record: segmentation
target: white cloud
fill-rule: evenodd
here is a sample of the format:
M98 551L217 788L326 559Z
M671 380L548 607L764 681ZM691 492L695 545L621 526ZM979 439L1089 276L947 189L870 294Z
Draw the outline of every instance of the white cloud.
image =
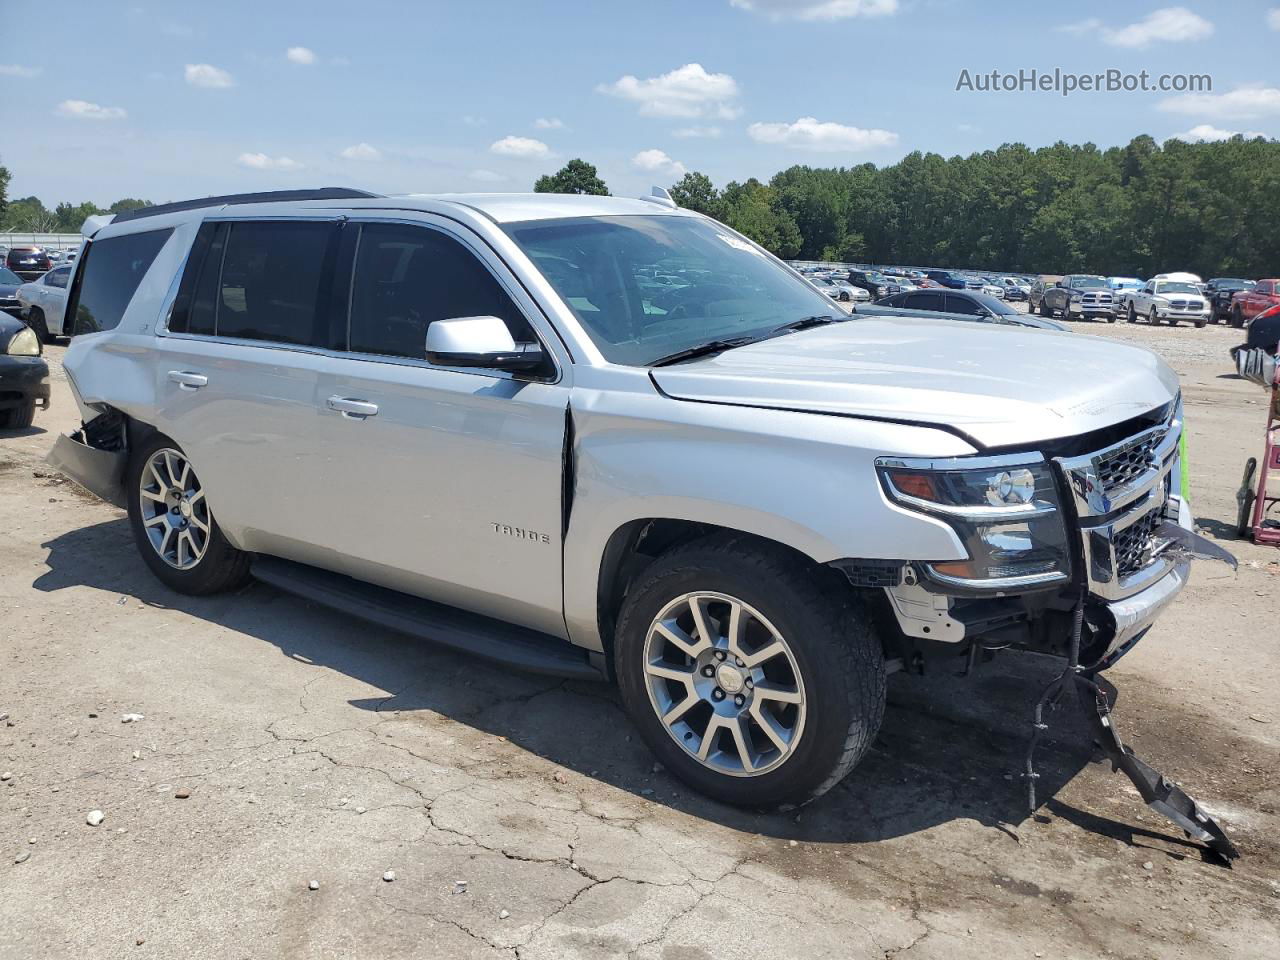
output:
M1057 27L1059 31L1077 35L1098 34L1105 43L1114 46L1134 49L1147 47L1154 43L1170 43L1199 41L1207 38L1215 32L1213 24L1183 6L1158 9L1140 21L1121 27L1109 27L1096 17Z
M760 143L825 152L859 151L894 145L898 140L898 134L880 129L867 129L820 121L812 117L803 117L792 123L753 123L747 128L748 136Z
M701 126L696 125L676 129L670 132L672 136L683 139L696 138L718 138L722 132L722 128L718 126Z
M505 181L509 178L500 173L486 169L477 169L468 174L469 178L475 181L487 183L493 183Z
M356 144L349 146L340 151L340 157L350 160L380 160L383 154L377 148L366 142L361 142Z
M288 48L286 52L286 57L290 62L300 65L311 65L315 63L317 59L316 54L311 49L301 46L294 46Z
M1215 127L1210 124L1200 124L1183 133L1174 134L1175 139L1191 142L1222 141L1238 135L1250 140L1267 135L1257 131L1237 131L1227 130Z
M209 88L226 88L234 85L234 81L231 75L226 71L208 64L186 64L184 70L185 83L195 86Z
M1180 95L1164 99L1157 105L1160 110L1166 112L1207 117L1219 120L1244 119L1280 115L1280 88L1270 87L1244 87L1222 94L1196 93Z
M600 92L638 103L641 115L690 118L709 116L731 118L741 113L735 102L739 95L739 88L734 78L727 74L708 73L699 63L690 63L662 75L641 80L631 75L624 76L612 84L603 84L596 88Z
M516 136L507 136L491 144L490 151L496 154L513 157L524 158L545 158L551 156L551 151L545 143L535 139Z
M1267 11L1266 17L1266 21L1270 29L1280 31L1280 8L1272 8Z
M239 165L258 170L294 170L301 169L303 165L286 156L272 157L263 153L246 153L239 154L237 161Z
M104 107L92 102L71 99L62 101L55 111L62 116L80 119L101 120L112 120L125 118L128 114L123 108L115 107Z
M894 14L898 8L898 0L730 0L731 6L762 13L772 19L794 19L808 21L830 21L858 17L872 17Z
M534 122L534 128L548 130L559 130L565 127L563 121L558 118L537 118Z
M668 156L664 151L657 149L647 149L636 154L632 159L631 164L639 169L649 172L665 174L676 177L682 176L686 171L684 165Z
M38 67L31 67L15 64L0 64L0 76L4 76L28 79L38 76L42 73L42 68Z

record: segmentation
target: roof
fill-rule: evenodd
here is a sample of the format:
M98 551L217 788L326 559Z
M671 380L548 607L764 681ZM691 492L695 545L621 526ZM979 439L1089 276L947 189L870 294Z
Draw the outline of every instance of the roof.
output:
M387 199L433 201L462 204L477 210L499 223L579 217L669 214L680 212L663 204L646 199L635 199L607 196L536 193L460 194L415 194Z

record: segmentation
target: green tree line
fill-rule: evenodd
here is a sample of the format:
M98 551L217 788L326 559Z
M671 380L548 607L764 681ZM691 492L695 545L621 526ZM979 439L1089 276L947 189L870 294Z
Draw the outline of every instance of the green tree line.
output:
M962 157L913 152L895 164L878 168L870 163L848 168L789 167L764 183L753 178L717 189L706 175L691 171L670 188L675 202L718 218L782 257L1045 273L1077 272L1146 277L1162 271L1189 270L1204 276L1274 277L1280 270L1280 142L1236 137L1222 142L1190 143L1139 136L1125 146L1102 150L1092 144L1058 144L1034 150L1017 143Z
M107 213L118 213L124 210L151 205L150 201L128 198L122 199L105 208L90 202L75 204L67 202L60 203L50 211L35 195L7 201L0 215L0 232L78 233L87 217Z

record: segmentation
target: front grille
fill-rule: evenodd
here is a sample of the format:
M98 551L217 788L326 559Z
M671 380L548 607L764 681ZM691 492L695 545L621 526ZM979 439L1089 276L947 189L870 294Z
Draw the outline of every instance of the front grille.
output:
M1162 518L1163 507L1149 513L1113 537L1112 544L1115 553L1116 571L1119 577L1124 578L1145 567L1150 560L1152 537Z
M1108 496L1133 482L1152 466L1153 452L1164 439L1164 432L1155 432L1125 447L1099 458L1098 463L1098 478Z

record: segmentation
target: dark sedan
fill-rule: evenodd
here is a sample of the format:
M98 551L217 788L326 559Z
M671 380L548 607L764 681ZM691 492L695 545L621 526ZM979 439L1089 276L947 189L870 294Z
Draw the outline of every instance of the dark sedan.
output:
M1009 324L1061 331L1069 329L1055 320L1020 312L1005 302L980 292L943 289L932 289L905 292L878 300L875 305L912 313L925 312L943 314L949 319L960 319Z
M48 408L50 399L49 373L48 366L42 355L42 346L38 337L24 322L0 312L0 430L25 428L32 424L36 407Z
M0 266L0 311L16 316L20 316L22 309L16 295L17 289L24 281L10 270L5 267Z

